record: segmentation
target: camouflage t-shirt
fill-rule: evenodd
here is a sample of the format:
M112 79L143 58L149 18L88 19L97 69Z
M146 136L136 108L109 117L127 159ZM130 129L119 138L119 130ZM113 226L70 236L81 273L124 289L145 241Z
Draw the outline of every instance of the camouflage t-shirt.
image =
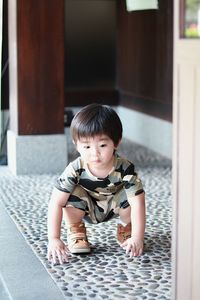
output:
M126 193L128 199L139 194L144 192L142 183L135 170L134 164L124 158L115 153L114 167L106 178L99 178L94 176L89 170L87 166L80 157L79 157L67 166L64 171L58 179L55 186L61 191L68 193L72 193L74 189L77 185L81 186L89 195L99 201L108 199L123 189Z

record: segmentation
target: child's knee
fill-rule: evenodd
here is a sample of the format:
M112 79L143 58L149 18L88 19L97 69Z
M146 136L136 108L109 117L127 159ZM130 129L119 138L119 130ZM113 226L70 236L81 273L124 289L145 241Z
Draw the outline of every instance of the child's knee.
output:
M79 222L83 219L85 215L85 211L82 210L78 208L72 206L68 206L63 208L63 219L68 223L75 223Z

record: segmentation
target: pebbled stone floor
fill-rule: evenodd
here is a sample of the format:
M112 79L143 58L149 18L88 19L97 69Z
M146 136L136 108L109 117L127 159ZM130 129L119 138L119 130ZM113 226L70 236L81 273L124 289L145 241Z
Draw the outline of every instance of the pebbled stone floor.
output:
M136 168L145 185L147 213L147 222L145 238L145 251L141 257L131 259L125 255L124 250L119 247L116 241L116 220L96 225L87 225L89 239L93 246L92 254L86 255L72 255L68 263L62 266L49 264L46 258L47 244L47 205L57 174L13 176L5 165L0 167L0 196L9 214L13 219L25 239L63 293L66 299L80 300L89 299L118 299L137 300L146 299L150 300L161 299L171 299L171 161L125 139L120 146L119 152L135 162ZM69 160L76 156L71 143L69 143ZM62 237L66 241L66 233L63 225L62 230Z

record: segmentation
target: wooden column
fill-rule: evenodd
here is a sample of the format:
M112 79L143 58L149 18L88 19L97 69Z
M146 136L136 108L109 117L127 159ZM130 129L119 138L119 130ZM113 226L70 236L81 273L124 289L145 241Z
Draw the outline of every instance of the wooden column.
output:
M64 134L64 0L9 0L9 57L10 91L10 130L8 133L8 164L15 174L56 172L61 170L66 162L66 138Z
M9 34L10 45L11 72L15 72L11 76L11 106L15 106L15 110L11 110L14 115L10 115L15 121L11 121L12 129L20 135L46 134L63 133L64 128L63 124L64 114L64 0L50 0L46 1L36 0L9 0ZM13 64L12 54L16 56Z

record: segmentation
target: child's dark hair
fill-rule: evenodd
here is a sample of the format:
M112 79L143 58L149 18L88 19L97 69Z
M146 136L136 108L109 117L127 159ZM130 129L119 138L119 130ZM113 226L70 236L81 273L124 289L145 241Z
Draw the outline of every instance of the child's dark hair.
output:
M78 140L83 137L92 137L103 134L107 135L113 142L116 147L120 141L122 137L122 124L120 119L116 112L109 106L94 103L86 106L77 113L74 117L71 124L71 135L75 143Z

